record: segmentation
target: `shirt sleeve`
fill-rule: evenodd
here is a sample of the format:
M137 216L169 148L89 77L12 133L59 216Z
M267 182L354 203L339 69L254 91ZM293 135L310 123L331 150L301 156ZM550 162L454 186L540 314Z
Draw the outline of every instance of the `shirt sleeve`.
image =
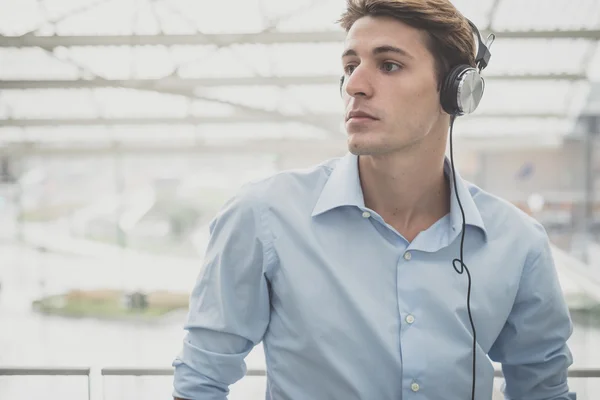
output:
M543 240L531 254L523 270L517 295L512 310L502 331L488 354L493 361L501 363L505 379L505 399L510 400L519 399L570 400L567 378L568 369L573 360L567 341L572 333L573 327L568 308L561 289L547 236L544 231Z
M185 399L224 400L229 392L229 386L245 376L246 366L244 359L256 344L261 341L270 318L269 290L265 272L272 258L263 233L265 225L257 201L249 196L240 194L227 202L211 222L209 227L210 237L203 265L191 295L188 318L184 327L187 331L180 354L173 360L174 374L174 396Z

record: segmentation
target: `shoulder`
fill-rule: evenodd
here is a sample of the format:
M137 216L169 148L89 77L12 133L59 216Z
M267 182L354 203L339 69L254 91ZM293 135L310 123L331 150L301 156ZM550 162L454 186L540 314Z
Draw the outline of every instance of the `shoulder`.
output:
M525 212L507 200L486 191L471 183L467 182L465 183L479 211L489 237L493 240L498 238L509 239L512 245L522 249L524 246L528 252L539 254L546 246L548 241L547 232L541 223Z
M323 187L340 159L341 158L332 158L307 168L289 169L272 174L264 178L248 182L242 186L235 196L240 201L247 202L256 205L269 205L284 204L287 202L296 202L302 199L307 200L314 197L318 197Z
M256 213L266 209L281 208L289 208L295 205L314 205L330 175L341 158L331 158L310 167L284 170L256 180L250 181L242 185L226 203L224 208L234 207L238 209Z

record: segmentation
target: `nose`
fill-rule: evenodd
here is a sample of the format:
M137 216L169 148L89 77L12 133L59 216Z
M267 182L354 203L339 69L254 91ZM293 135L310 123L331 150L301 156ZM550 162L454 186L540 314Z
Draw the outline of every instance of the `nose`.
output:
M371 97L373 93L373 88L368 71L364 67L363 69L360 65L355 67L355 68L349 76L345 76L343 84L344 89L343 92L352 97Z

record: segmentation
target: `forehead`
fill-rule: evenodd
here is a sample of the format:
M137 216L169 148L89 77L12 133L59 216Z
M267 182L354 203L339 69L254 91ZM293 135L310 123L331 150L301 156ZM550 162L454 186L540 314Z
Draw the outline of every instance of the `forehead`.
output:
M359 19L354 23L346 35L345 44L345 49L353 49L359 53L364 52L369 52L376 47L385 45L399 47L417 58L430 56L429 51L426 45L427 35L424 31L414 28L402 22L390 17L377 17L367 16Z

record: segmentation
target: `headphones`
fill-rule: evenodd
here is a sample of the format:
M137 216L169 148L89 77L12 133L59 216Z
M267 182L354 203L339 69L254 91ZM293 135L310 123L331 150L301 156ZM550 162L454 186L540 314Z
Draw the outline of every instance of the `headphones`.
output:
M489 48L495 37L494 35L490 35L491 40L487 45L483 42L479 31L473 22L467 19L468 22L477 37L478 44L477 49L477 54L475 58L476 68L464 64L455 66L449 71L444 80L440 92L440 102L444 111L453 116L460 116L474 112L478 106L483 96L485 85L484 79L481 75L481 71L486 68L491 57L491 53ZM341 95L345 77L342 75L340 79L340 95Z

